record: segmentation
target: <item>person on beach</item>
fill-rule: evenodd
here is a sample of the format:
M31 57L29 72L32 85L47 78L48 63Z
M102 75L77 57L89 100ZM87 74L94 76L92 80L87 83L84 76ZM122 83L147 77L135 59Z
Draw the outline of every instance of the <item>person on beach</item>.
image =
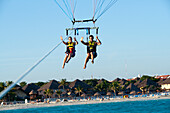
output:
M76 42L72 42L72 37L71 36L67 39L70 41L67 42L63 41L63 37L61 36L60 38L65 45L67 45L67 49L65 53L66 53L66 56L65 56L62 68L64 69L65 65L65 63L68 63L73 56L74 58L76 50L75 49L75 45L79 44L78 43L75 37L74 36L74 41Z
M101 42L98 38L98 36L96 36L97 41L94 41L94 36L92 35L90 35L89 38L90 41L89 42L85 42L83 41L84 37L81 38L81 43L87 46L87 56L85 61L84 68L82 69L86 69L86 66L89 60L90 58L93 65L94 61L94 57L95 59L97 57L96 46L97 48L97 44L98 46L101 45Z

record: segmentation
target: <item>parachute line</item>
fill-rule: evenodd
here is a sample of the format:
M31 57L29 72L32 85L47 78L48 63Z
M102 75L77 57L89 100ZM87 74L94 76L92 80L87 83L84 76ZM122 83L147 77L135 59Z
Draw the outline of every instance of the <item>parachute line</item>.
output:
M60 8L71 21L72 21L72 19L65 11L57 1L58 0L54 0Z
M67 5L65 0L63 0L63 2L66 8L68 13L70 16L71 17L73 18L73 14L72 13L69 9L69 6Z
M103 14L115 4L118 0L111 0L104 10L98 15L96 19L100 18Z

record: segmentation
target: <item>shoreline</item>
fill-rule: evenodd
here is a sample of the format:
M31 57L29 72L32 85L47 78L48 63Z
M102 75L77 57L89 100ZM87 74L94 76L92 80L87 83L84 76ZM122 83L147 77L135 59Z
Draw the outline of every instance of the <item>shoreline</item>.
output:
M170 96L163 97L161 96L159 97L143 97L127 98L113 98L115 99L110 98L110 100L106 99L102 101L98 100L80 100L65 102L50 102L50 104L44 103L26 104L10 105L8 105L0 106L0 111L7 110L11 110L24 109L37 108L48 107L63 106L78 105L93 104L109 103L120 102L124 102L139 101L155 100L170 99Z

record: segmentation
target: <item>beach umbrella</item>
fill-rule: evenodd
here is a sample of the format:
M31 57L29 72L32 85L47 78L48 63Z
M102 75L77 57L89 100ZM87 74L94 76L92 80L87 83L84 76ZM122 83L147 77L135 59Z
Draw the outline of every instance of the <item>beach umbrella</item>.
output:
M107 92L106 96L107 95L108 96L112 96L114 94L111 92Z
M135 95L138 93L135 91L131 91L130 94Z
M80 96L83 97L85 98L87 95L84 93Z
M29 95L36 95L37 93L37 91L33 90L31 91L30 91Z
M102 95L98 92L97 91L94 95L94 96L98 96L97 97Z
M119 95L124 95L125 93L126 92L122 91L117 94Z

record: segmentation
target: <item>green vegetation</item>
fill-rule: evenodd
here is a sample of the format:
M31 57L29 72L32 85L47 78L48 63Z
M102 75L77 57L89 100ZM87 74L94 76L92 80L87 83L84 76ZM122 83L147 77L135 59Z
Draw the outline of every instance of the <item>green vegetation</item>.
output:
M79 94L80 97L80 93L84 92L83 91L83 88L81 86L77 86L79 87L75 88L76 91L75 92Z
M108 81L105 80L104 81L98 84L94 87L95 90L101 92L107 92L109 89L109 85L111 84L106 82Z
M93 87L95 87L98 82L98 80L96 79L89 79L91 80L86 80L82 81L89 85Z
M48 82L36 82L38 83L33 83L36 85L40 87L47 83Z
M117 95L118 90L119 92L120 86L119 82L115 81L116 82L112 82L111 87L114 92L115 95Z
M28 84L24 81L20 83L20 86L23 87Z
M60 99L62 92L61 90L57 90L56 93Z
M46 98L49 97L49 98L52 97L53 93L54 93L53 90L49 89L46 89L44 92L45 96L46 94Z
M63 90L65 90L65 86L67 83L66 84L66 79L62 79L60 83L60 86L63 86Z
M143 75L140 79L140 80L144 81L142 80L149 79L153 81L158 82L160 80L153 77L147 75Z

